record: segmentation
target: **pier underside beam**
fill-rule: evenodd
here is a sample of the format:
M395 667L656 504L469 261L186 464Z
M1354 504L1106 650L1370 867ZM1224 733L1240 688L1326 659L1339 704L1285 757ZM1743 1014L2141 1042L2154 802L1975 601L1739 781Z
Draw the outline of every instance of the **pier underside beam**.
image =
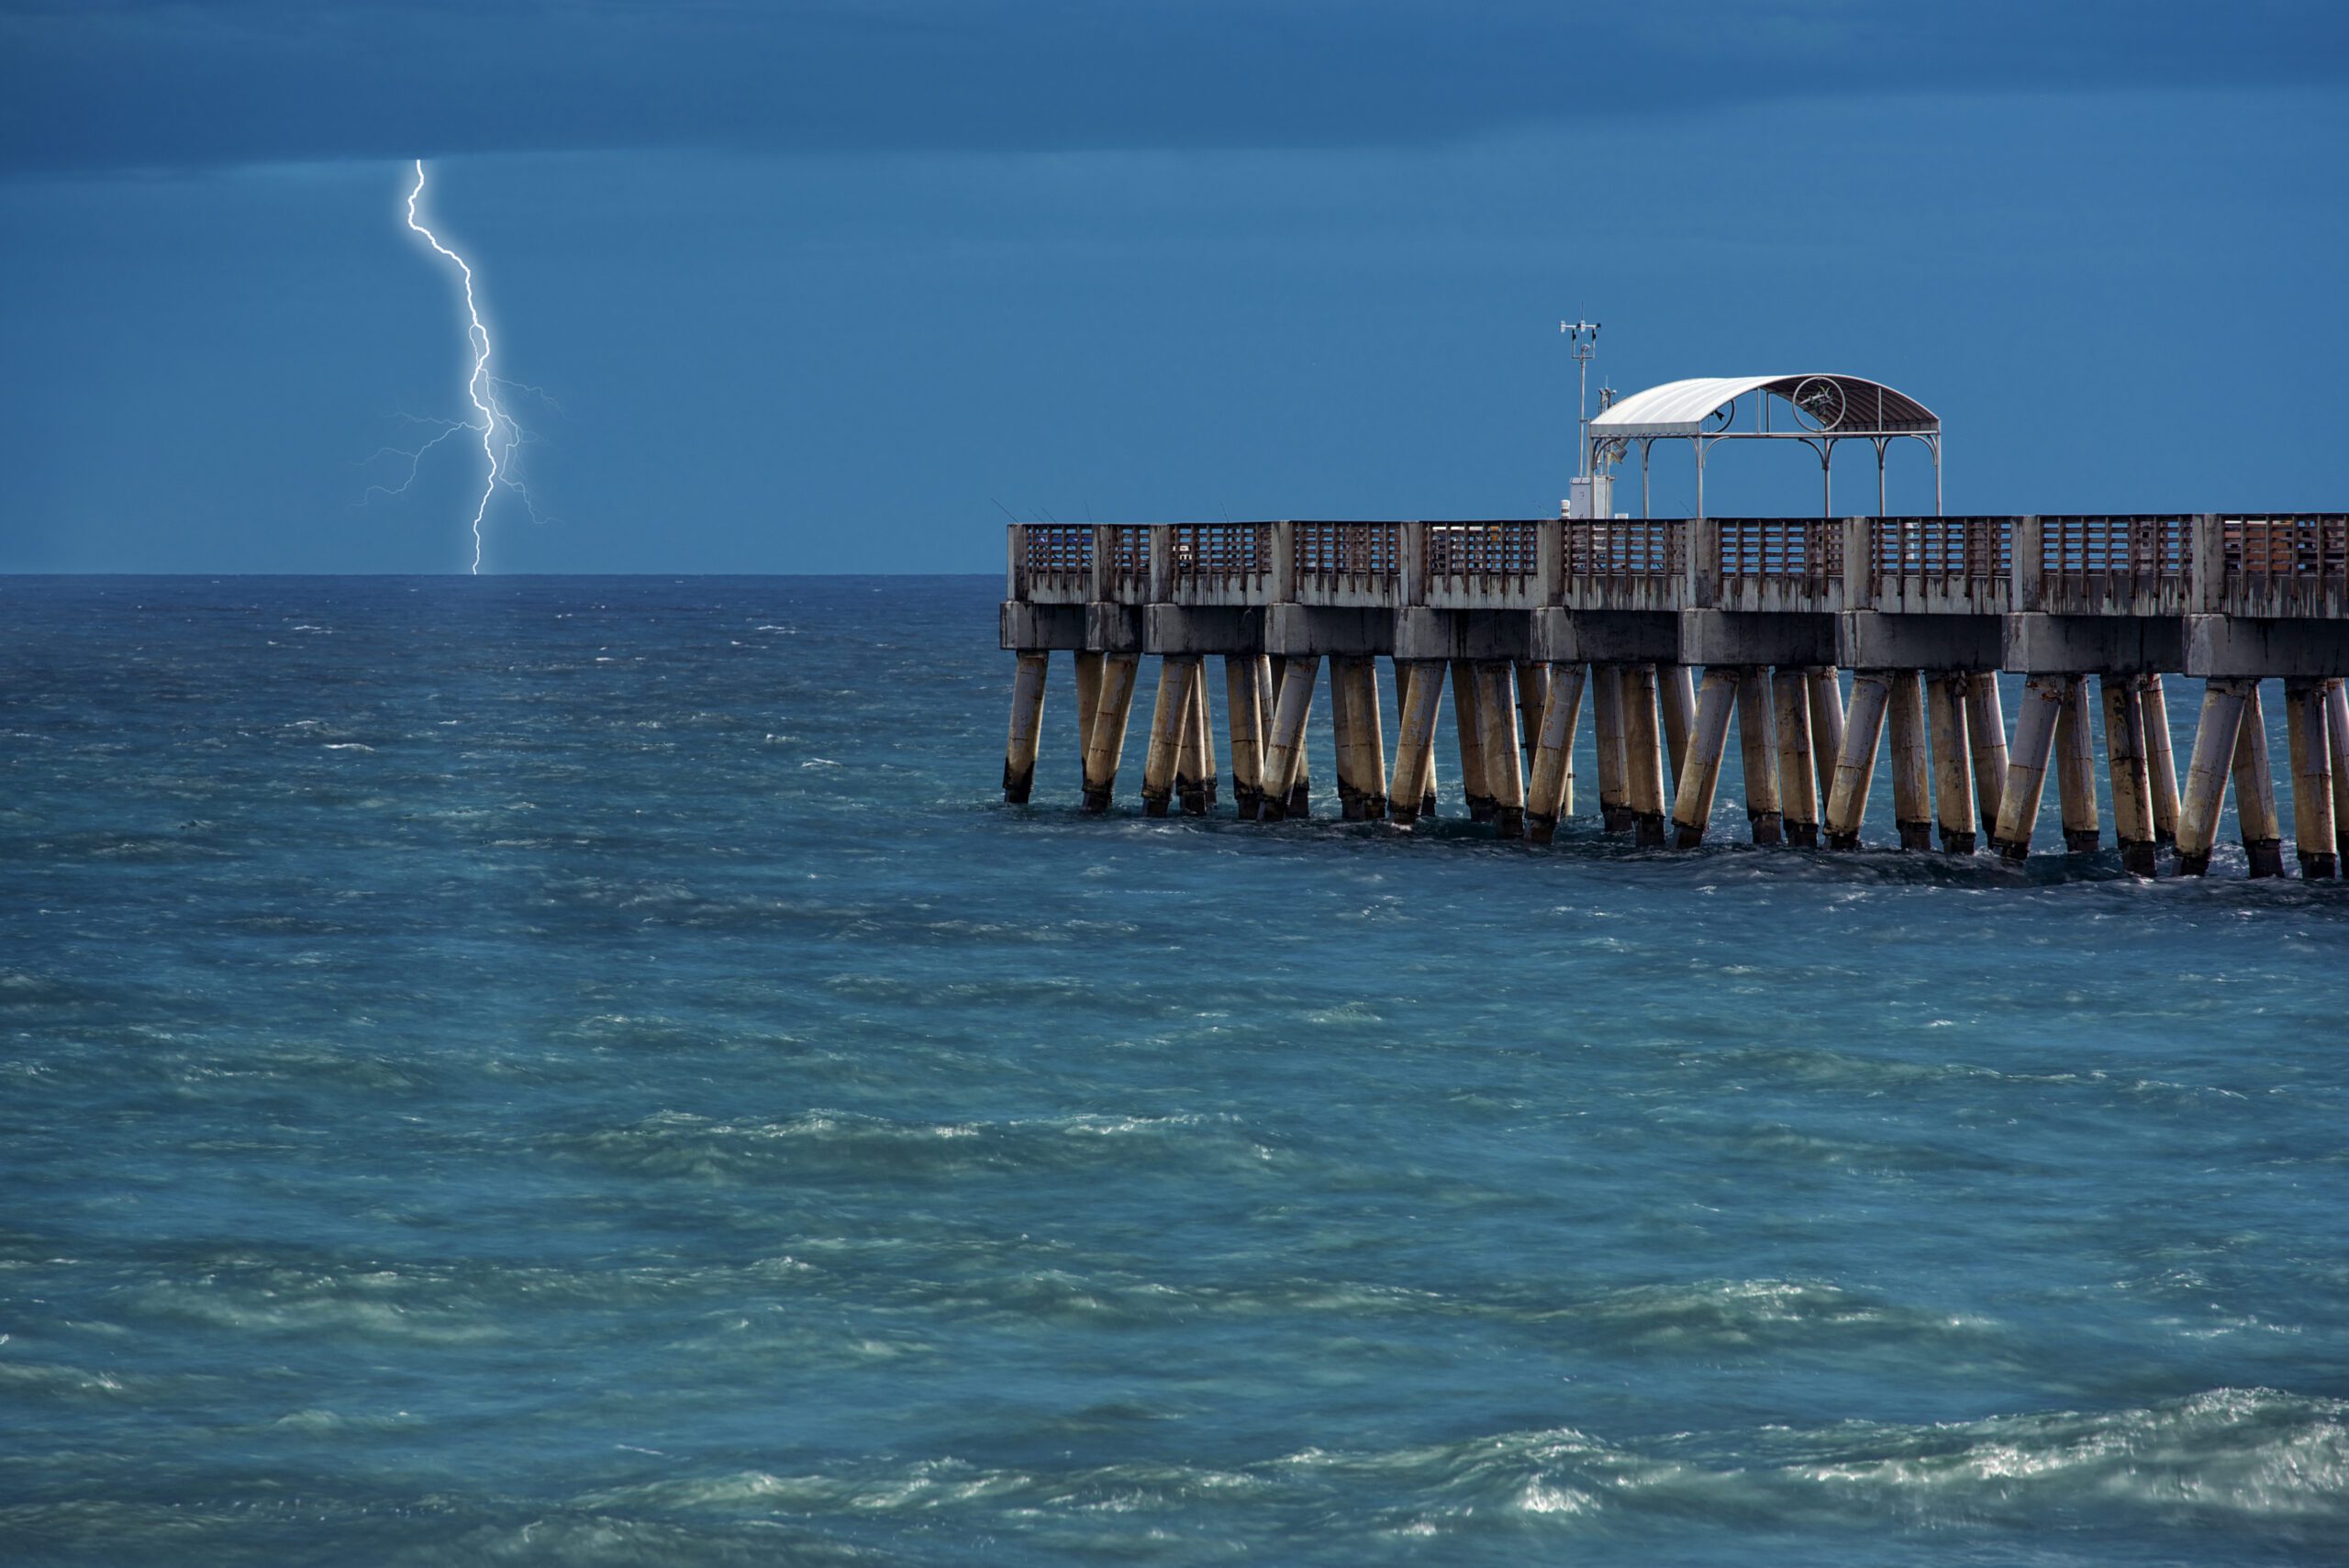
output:
M1863 671L1854 673L1849 709L1842 716L1842 738L1835 760L1825 819L1828 848L1837 850L1857 849L1891 695L1892 679L1889 672Z
M2338 874L2333 795L2334 779L2325 715L2325 683L2312 680L2287 681L2285 695L2293 789L2294 829L2299 866L2303 879L2332 879Z
M1031 795L1044 706L1049 654L1041 651L1018 654L1002 787L1007 804L1026 804Z
M1925 695L1931 744L1935 816L1943 852L1972 855L1976 850L1976 794L1973 773L1973 749L1968 730L1967 687L1974 677L1965 673L1940 672L1928 680Z
M2065 700L2067 677L2061 674L2034 674L2026 679L2015 721L2006 779L2002 787L1999 813L1992 836L1992 850L2005 860L2017 862L2025 861L2043 798L2058 722Z
M2099 677L2104 717L2109 776L2117 839L2124 869L2134 874L2151 877L2156 873L2156 850L2153 827L2154 800L2144 721L2143 676L2106 674Z
M1736 670L1736 720L1739 736L1744 794L1751 841L1757 845L1776 845L1783 840L1783 808L1777 775L1778 752L1770 673L1765 667L1743 667Z
M1819 842L1819 797L1808 680L1801 668L1780 666L1771 677L1778 749L1778 777L1784 839L1790 845L1815 848Z
M2253 683L2214 679L2207 682L2181 805L2177 843L2180 873L2197 876L2207 873L2215 844L2218 823L2244 715L2245 696Z
M2278 876L2282 873L2280 816L2277 808L2271 762L2258 682L2247 683L2233 764L2236 813L2251 877Z
M1583 667L1576 663L1552 667L1546 683L1547 695L1534 749L1534 760L1527 803L1527 837L1540 844L1553 841L1556 824L1573 812L1573 751L1586 682Z

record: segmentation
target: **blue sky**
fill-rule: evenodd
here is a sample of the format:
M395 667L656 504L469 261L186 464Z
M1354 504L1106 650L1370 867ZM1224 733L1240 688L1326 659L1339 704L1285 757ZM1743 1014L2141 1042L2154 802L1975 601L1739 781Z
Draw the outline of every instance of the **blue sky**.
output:
M492 508L491 571L985 571L997 566L1006 517L1530 517L1554 509L1572 465L1573 381L1557 319L1604 320L1599 371L1625 391L1683 375L1829 369L1881 377L1944 417L1953 511L2349 507L2343 258L2349 255L2349 21L2332 6L1739 5L1650 8L1501 5L696 5L79 4L0 6L0 571L462 571L475 470L451 442L402 497L367 499L371 455L463 410L462 325L448 278L400 227L408 157L432 159L432 215L478 265L504 373L551 395L519 399L543 520ZM1800 451L1734 449L1708 475L1714 511L1813 508L1817 470ZM1930 506L1930 469L1896 458L1894 506ZM1659 452L1658 511L1686 508L1686 461ZM1857 451L1838 464L1839 496L1856 510L1873 488Z

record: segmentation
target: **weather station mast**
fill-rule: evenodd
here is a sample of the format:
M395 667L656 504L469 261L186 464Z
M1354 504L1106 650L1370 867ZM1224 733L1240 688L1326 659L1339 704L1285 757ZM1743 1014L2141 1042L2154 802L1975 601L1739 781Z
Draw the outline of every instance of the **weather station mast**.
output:
M1572 355L1577 365L1578 385L1577 408L1577 469L1562 515L1577 518L1611 517L1611 479L1594 460L1587 405L1587 374L1601 324L1579 319L1572 322L1560 321L1560 331L1569 337ZM1602 409L1612 401L1611 390L1601 386Z

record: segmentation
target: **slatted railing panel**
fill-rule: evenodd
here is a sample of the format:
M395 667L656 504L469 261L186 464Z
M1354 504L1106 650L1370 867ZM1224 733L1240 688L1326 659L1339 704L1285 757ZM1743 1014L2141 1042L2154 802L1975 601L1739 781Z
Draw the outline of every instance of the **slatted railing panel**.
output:
M1270 524L1259 523L1189 523L1174 525L1171 531L1172 573L1177 591L1187 585L1232 592L1259 589L1267 584L1271 569Z
M2041 516L2042 605L2036 606L2057 614L2181 614L2186 610L2191 573L2191 519L2184 516Z
M1496 521L1425 524L1424 565L1431 580L1450 576L1486 578L1530 577L1539 571L1539 525L1529 521Z
M1661 609L1678 607L1683 598L1687 569L1686 525L1671 519L1568 519L1563 522L1562 575L1566 603L1584 608Z
M1879 608L2004 614L2011 603L2013 519L2002 517L1881 517L1870 522L1871 573Z
M2220 526L2223 608L2230 613L2259 617L2340 617L2349 614L2349 516L2335 514L2271 515L2222 517Z
M1382 584L1398 577L1400 524L1388 522L1299 521L1292 524L1294 568L1299 582L1325 588Z
M1722 576L1771 579L1816 585L1840 583L1842 571L1842 525L1839 519L1752 518L1719 520L1716 525L1718 544L1717 569Z
M1147 595L1150 586L1149 525L1108 525L1103 528L1109 591L1116 599L1132 601Z
M1094 554L1094 531L1091 525L1023 524L1022 559L1024 585L1031 594L1040 590L1054 595L1090 596Z

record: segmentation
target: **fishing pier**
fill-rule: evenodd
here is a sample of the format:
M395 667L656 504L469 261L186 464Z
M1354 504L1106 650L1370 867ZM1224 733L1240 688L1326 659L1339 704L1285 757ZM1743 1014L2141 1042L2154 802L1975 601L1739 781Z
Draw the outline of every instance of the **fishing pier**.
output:
M1939 493L1939 424L1919 404L1860 378L1811 376L1669 384L1616 405L1589 423L1590 468L1561 517L1495 520L1011 525L1000 639L1017 661L1003 785L1008 802L1030 798L1052 655L1072 655L1085 810L1108 811L1115 799L1144 660L1158 662L1139 793L1147 814L1215 810L1220 729L1239 817L1272 821L1307 810L1307 725L1325 665L1341 815L1407 827L1437 809L1436 718L1448 689L1457 739L1455 800L1498 836L1546 842L1575 808L1575 740L1589 708L1601 825L1647 845L1697 846L1708 833L1734 727L1753 842L1856 849L1880 763L1887 763L1900 849L2027 857L2053 772L2065 850L2099 849L2107 808L2124 867L2152 876L2166 846L2183 874L2204 873L2230 787L2252 875L2280 874L2283 838L2263 701L2270 682L2286 708L2294 844L2304 877L2337 876L2349 834L2349 514L1648 518L1609 515L1607 463L1638 449L1644 494L1649 443L1687 438L1700 467L1713 441L1760 436L1804 440L1820 454L1824 504L1836 441L1873 443L1881 483L1887 442L1910 437L1932 445ZM2207 683L2181 773L2163 694L2169 674ZM2021 676L2018 712L2004 714L1998 673ZM1223 725L1215 724L1208 661L1220 661ZM1782 430L1767 427L1772 398L1790 416ZM1733 428L1740 397L1755 428Z

